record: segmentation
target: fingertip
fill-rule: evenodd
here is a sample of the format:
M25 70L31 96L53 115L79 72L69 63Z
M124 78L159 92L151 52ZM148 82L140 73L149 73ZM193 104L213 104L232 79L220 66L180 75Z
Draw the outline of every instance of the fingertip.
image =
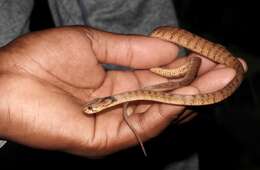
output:
M245 72L249 71L248 70L248 66L245 60L241 58L238 58L241 63L243 67Z

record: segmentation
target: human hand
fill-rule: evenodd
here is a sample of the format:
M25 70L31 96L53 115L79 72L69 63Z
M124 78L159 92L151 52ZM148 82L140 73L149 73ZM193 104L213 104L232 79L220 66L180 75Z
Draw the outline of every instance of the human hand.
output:
M65 27L35 32L19 38L0 50L0 91L1 95L0 104L0 133L4 138L33 147L45 149L56 150L92 157L106 155L136 144L137 142L132 132L123 120L121 106L95 115L85 115L82 111L83 104L94 98L136 89L141 87L166 81L166 79L155 75L146 70L152 67L164 65L172 66L180 64L184 59L176 59L177 47L173 44L152 38L137 36L116 35L84 27ZM130 116L131 121L144 141L156 136L175 118L184 111L186 107L154 103L138 104L134 112L139 112ZM203 58L198 79L189 86L174 91L183 94L192 94L203 92L214 91L221 88L231 80L235 73L232 69L217 65ZM101 64L115 64L134 68L137 71L105 71Z

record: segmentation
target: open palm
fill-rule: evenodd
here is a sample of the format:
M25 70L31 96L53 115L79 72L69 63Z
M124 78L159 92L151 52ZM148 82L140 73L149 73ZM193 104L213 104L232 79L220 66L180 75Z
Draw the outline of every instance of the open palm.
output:
M82 111L82 107L85 102L96 97L105 96L124 91L133 90L148 85L162 82L166 80L147 71L151 67L165 65L171 66L180 63L183 59L173 62L178 51L176 46L170 43L155 39L141 36L116 35L84 27L64 27L35 32L19 38L0 50L0 91L1 95L0 104L0 133L4 138L37 148L52 149L88 156L96 156L108 154L127 147L137 143L135 138L131 131L124 122L122 116L122 108L118 107L93 116L85 115ZM146 104L136 106L135 111L143 114L134 114L130 118L142 138L146 140L156 135L166 127L179 113L183 112L184 107L161 104L154 104L150 105ZM200 78L194 82L192 86L177 90L183 94L188 94L214 90L222 87L231 79L234 74L233 70L217 66L204 58L200 72ZM139 70L133 71L105 71L101 64L125 65Z

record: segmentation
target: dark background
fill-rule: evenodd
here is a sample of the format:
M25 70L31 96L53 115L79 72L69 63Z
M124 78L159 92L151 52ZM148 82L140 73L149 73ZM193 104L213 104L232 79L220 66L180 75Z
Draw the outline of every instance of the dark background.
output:
M28 160L39 161L49 161L63 165L67 162L74 162L73 165L83 164L87 168L90 164L98 168L105 165L109 167L126 169L125 167L131 168L141 167L145 168L152 167L157 169L161 169L171 162L181 160L194 153L198 153L200 161L199 163L202 170L207 169L220 169L251 170L260 169L260 152L259 135L260 127L259 96L260 92L258 88L260 72L259 45L258 41L259 35L259 10L256 2L244 1L241 2L233 0L225 1L210 1L206 2L198 0L194 1L190 0L174 0L176 7L178 18L180 22L180 26L209 39L213 41L221 43L236 55L245 59L249 66L249 70L243 83L236 93L230 98L224 102L213 107L207 107L200 110L201 114L192 121L182 126L170 126L160 135L145 144L148 154L148 158L144 158L139 147L132 148L128 150L112 155L100 160L89 160L84 158L57 152L38 150L19 145L9 142L5 147L1 149L1 157L4 160L16 160L18 166L20 161ZM31 31L54 27L48 6L47 1L41 0L37 0L32 14L31 27ZM124 165L119 165L120 161Z

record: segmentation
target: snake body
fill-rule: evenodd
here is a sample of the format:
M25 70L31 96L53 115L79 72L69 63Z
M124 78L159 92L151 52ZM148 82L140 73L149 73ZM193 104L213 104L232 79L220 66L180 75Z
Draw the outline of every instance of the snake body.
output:
M133 126L128 122L127 115L127 105L129 102L142 100L158 102L176 105L191 106L195 106L208 105L220 102L224 100L234 93L234 92L240 85L243 79L244 73L245 72L242 65L239 60L235 57L223 46L212 42L181 28L171 27L166 26L164 27L160 27L154 30L150 35L150 36L171 42L176 44L211 60L214 62L225 65L235 70L236 74L232 80L223 88L219 90L210 93L190 95L171 94L166 92L189 84L194 80L200 65L200 59L195 57L188 60L184 65L172 70L167 70L160 68L153 68L149 70L164 77L178 78L183 77L177 81L172 81L147 87L133 91L125 92L101 98L97 98L87 103L83 107L83 111L87 114L93 114L120 104L124 104L123 111L124 118L127 124L134 133L141 146L144 153L146 156L146 153L141 140Z
M162 91L158 91L154 88L142 89L133 91L125 92L102 98L98 98L91 101L84 105L83 110L86 114L91 114L99 112L103 110L123 103L140 100L146 100L176 105L193 106L208 105L220 102L228 97L233 94L235 90L239 87L243 79L244 74L244 70L242 65L239 60L235 57L223 46L219 44L214 43L183 29L174 27L169 27L160 27L156 29L152 32L150 36L164 40L169 41L183 47L207 58L217 63L225 65L228 67L233 68L236 72L236 74L232 80L223 88L219 90L210 93L191 95L170 94Z

